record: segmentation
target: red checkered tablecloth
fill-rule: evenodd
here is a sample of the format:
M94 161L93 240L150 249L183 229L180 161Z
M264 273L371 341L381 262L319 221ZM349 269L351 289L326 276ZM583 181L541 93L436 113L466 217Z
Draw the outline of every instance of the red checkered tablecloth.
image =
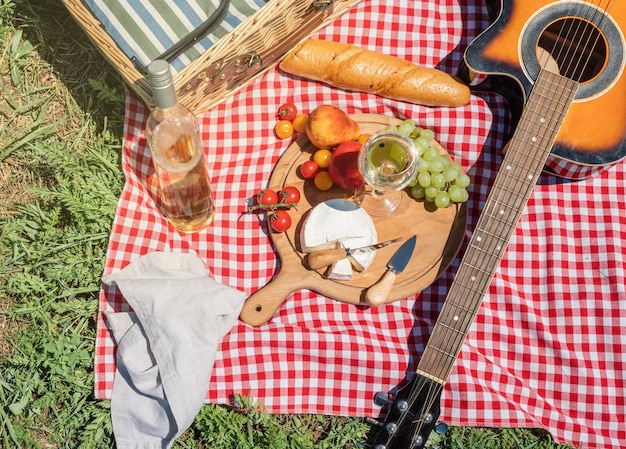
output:
M550 431L557 440L581 445L585 448L620 448L626 446L626 293L624 283L624 260L626 256L626 163L619 163L598 175L578 182L543 174L521 218L444 391L441 418L453 425L542 427ZM466 237L470 236L500 163L509 117L506 101L494 94L476 94L465 108L428 108L338 89L285 75L275 68L200 118L218 211L214 223L204 231L188 237L173 231L156 209L145 185L151 162L143 132L147 110L129 94L126 107L123 164L126 180L112 230L104 275L119 270L150 251L188 252L200 256L217 281L251 294L269 282L281 267L265 225L255 214L243 214L247 199L266 186L276 163L290 142L274 138L275 113L282 102L293 101L304 112L326 102L352 113L374 113L412 119L436 131L438 139L472 176ZM206 401L226 404L233 393L251 396L275 413L318 413L348 416L378 416L380 410L372 401L374 393L393 389L415 368L457 268L458 258L440 279L420 294L380 308L355 307L303 290L292 293L269 323L255 328L239 322L221 343ZM463 48L490 22L482 0L407 2L365 0L318 34L319 38L347 42L455 74L462 63ZM95 393L100 399L110 398L115 372L115 343L100 313L95 364ZM117 291L102 287L100 311L125 311L127 307Z

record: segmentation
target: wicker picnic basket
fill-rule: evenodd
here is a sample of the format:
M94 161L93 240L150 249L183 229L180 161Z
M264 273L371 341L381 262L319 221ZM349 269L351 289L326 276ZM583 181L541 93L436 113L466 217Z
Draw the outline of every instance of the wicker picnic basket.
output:
M179 100L196 114L200 114L223 101L275 64L294 46L334 20L361 0L269 0L259 10L245 19L231 32L221 38L200 56L174 75ZM153 104L150 88L146 77L120 48L81 0L62 0L68 10L109 62L113 65L133 92L150 108Z

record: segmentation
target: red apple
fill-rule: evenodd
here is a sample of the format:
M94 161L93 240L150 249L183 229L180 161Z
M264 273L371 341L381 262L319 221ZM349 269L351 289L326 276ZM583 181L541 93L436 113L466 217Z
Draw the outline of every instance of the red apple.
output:
M357 163L359 151L363 145L355 141L348 141L340 144L333 151L328 168L328 172L334 184L348 190L353 190L363 187L364 183L364 179L358 169Z

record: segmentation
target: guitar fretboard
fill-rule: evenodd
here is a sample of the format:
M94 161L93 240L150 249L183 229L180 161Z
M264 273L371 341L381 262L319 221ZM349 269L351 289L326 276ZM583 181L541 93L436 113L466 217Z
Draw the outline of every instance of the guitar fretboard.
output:
M547 159L565 116L576 94L578 83L558 74L542 70L529 97L515 132L512 138L460 265L418 366L417 372L441 384L445 384L505 251L508 243Z

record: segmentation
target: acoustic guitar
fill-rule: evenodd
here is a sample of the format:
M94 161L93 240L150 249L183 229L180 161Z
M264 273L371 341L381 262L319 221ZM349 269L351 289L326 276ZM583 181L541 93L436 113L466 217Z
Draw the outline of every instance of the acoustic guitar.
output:
M501 0L496 21L472 42L466 51L465 60L471 70L477 73L512 77L518 85L523 107L501 165L415 373L393 398L384 393L386 418L370 446L376 449L418 449L424 447L430 433L437 425L440 395L527 202L540 174L545 170L575 178L596 173L623 159L625 155L626 109L625 45L623 28L626 17L626 0L567 1L527 0Z

